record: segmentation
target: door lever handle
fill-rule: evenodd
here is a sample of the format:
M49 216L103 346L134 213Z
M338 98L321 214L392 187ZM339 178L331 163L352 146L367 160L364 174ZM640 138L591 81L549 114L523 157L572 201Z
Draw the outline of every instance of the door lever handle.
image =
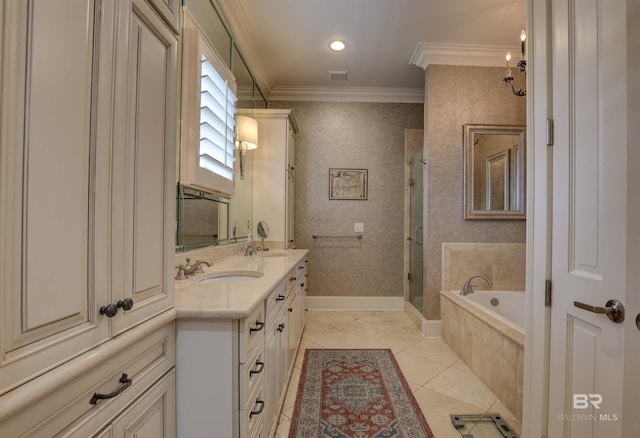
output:
M574 300L574 306L587 311L598 314L603 314L607 316L610 320L616 323L623 323L625 315L625 311L624 307L621 302L615 299L612 299L607 302L605 307L594 306L580 302Z

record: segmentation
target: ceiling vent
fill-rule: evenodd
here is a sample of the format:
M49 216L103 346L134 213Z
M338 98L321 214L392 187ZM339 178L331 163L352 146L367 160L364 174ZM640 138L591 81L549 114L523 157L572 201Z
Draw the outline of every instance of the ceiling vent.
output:
M347 81L348 72L346 71L330 71L330 80L333 81Z

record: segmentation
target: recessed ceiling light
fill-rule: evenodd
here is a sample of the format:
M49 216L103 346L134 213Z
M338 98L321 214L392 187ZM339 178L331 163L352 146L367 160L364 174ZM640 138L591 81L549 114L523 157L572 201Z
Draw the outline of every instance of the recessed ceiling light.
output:
M344 50L346 46L344 42L339 40L334 40L336 41L332 41L329 46L332 50L336 51L340 51Z

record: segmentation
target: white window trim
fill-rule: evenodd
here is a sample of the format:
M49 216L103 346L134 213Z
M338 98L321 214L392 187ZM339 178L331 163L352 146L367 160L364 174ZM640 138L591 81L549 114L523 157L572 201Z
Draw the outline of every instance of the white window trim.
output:
M184 16L182 58L182 91L180 173L180 183L210 192L229 197L234 196L235 182L199 167L200 107L200 62L202 53L226 82L231 90L237 97L237 88L235 77L213 47L208 43L194 18L185 7Z

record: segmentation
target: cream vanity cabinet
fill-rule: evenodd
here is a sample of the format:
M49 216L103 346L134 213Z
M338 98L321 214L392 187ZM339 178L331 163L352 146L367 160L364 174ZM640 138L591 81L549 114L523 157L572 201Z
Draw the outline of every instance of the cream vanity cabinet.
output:
M27 389L41 394L31 406L12 415L0 424L0 437L121 437L126 436L175 437L175 337L174 320L160 324L151 323L152 327L143 328L146 323L133 329L133 336L137 338L130 346L113 354L101 345L92 353L100 358L95 365L68 380L63 389L50 394L47 387L34 380L24 385ZM65 370L57 369L52 371L58 378L65 379L65 375L74 373L75 369Z
M264 335L266 327L265 310L262 303L249 317L241 320L223 319L177 319L177 435L181 437L199 437L212 436L244 438L262 436L265 404L263 382L265 368Z
M268 242L273 247L278 249L295 247L294 232L294 196L295 174L295 136L298 129L292 110L264 109L256 109L252 110L240 109L237 114L255 118L258 122L258 148L247 153L253 154L253 222L265 221L269 225L270 231Z
M4 43L1 54L0 181L0 395L19 386L161 313L173 306L173 235L175 219L175 149L177 141L178 39L160 15L146 0L66 0L63 5L49 0L0 0L0 32ZM154 4L171 2L155 0Z
M302 259L288 274L276 290L272 292L266 302L267 322L267 330L265 334L265 355L266 361L265 372L265 400L266 406L265 425L266 437L272 437L276 430L280 411L286 395L287 386L295 363L295 359L304 326L304 294L304 289L300 287L306 280L306 259Z
M177 322L177 426L178 436L190 437L211 436L211 431L216 430L215 436L234 438L267 438L273 436L292 370L304 322L303 303L300 299L300 279L305 273L305 261L303 257L281 280L249 317L239 320L235 319L179 318Z
M289 333L293 328L289 325L288 316L286 310L290 304L290 298L295 282L292 278L293 270L287 276L269 296L265 303L267 318L267 330L265 334L265 357L266 361L265 370L265 401L266 405L265 414L265 426L266 436L270 436L277 425L278 415L282 400L283 389L288 381L288 367L286 363L287 356Z

